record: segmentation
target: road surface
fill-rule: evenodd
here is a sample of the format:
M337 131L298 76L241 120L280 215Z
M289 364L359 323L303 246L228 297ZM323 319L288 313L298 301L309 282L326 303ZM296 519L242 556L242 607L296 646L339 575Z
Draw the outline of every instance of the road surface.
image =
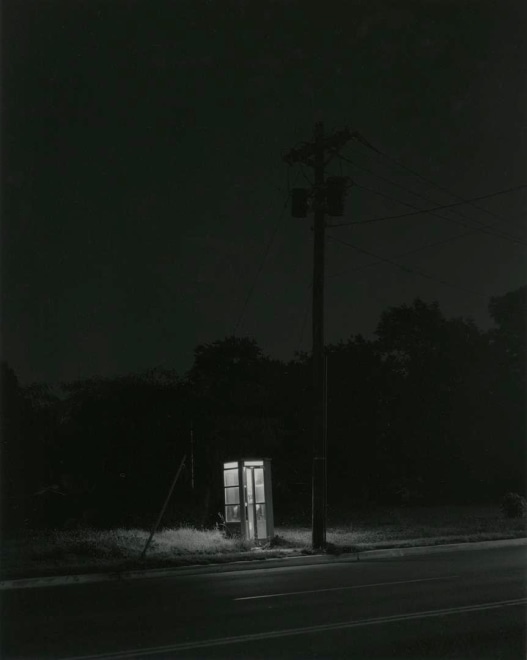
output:
M284 560L280 567L179 575L169 577L2 591L1 614L2 626L1 659L124 658L347 658L351 659L392 658L438 658L524 660L526 656L526 547L462 551L397 558L362 560L339 558L315 566Z

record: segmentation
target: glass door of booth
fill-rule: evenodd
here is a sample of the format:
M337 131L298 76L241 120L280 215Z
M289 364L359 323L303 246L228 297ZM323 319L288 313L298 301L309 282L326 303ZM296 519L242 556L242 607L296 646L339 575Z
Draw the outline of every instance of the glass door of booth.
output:
M263 467L247 466L244 469L244 477L246 512L247 530L249 539L267 538L267 526L265 496L264 477L264 472Z

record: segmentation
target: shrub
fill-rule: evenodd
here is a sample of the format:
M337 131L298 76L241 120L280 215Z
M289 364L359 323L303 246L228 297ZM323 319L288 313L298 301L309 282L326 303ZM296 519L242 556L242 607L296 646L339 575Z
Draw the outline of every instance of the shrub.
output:
M270 539L268 544L270 548L281 547L290 547L290 543L280 535L275 535Z
M502 499L501 506L501 510L504 516L508 518L519 518L525 516L527 512L527 500L522 496L516 493L508 492Z

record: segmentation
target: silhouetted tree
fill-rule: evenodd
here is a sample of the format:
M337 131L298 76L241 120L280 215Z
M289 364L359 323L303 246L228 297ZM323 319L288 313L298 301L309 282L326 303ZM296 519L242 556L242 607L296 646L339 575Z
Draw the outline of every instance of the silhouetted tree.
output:
M387 413L391 410L392 397L396 390L391 384L397 375L389 371L377 350L375 342L366 340L358 335L345 341L327 348L328 444L328 487L330 507L342 510L351 504L368 502L379 498L390 478L393 463L391 438L387 437L385 425L389 420Z
M15 371L3 360L1 366L1 457L1 478L2 528L7 530L23 526L26 515L26 496L27 480L25 474L22 441L23 443L23 435L24 404Z
M486 428L489 438L491 470L489 470L492 490L502 493L510 490L525 493L527 472L527 458L525 441L527 429L526 403L527 399L526 377L527 309L527 287L523 286L502 296L491 298L489 305L489 312L497 326L488 332L490 375L488 389L488 397L489 403L486 410L490 413Z
M58 393L42 383L20 388L14 370L2 362L2 528L7 529L32 525L59 526L70 523L105 525L152 524L183 454L188 454L187 465L163 523L212 524L222 510L221 462L232 458L272 457L276 519L310 519L312 450L311 361L308 354L299 354L287 363L267 357L253 339L231 337L195 347L193 366L181 380L174 371L159 369L113 378L90 378L63 385ZM376 502L452 502L494 500L507 491L524 492L526 473L526 287L491 299L488 307L496 327L484 333L469 319L445 317L437 304L419 300L386 310L381 316L374 339L368 340L359 335L327 347L328 381L328 487L330 511L338 516L357 504ZM190 430L194 433L194 489L190 483Z
M481 384L487 382L487 343L483 334L470 319L446 319L436 303L429 304L417 299L411 306L405 305L383 312L377 330L378 348L401 377L397 408L392 410L391 440L397 448L396 470L405 488L417 488L426 501L455 501L462 497L471 498L474 494L471 489L478 483L488 449L477 418L480 402Z
M144 373L115 378L95 378L63 385L67 397L61 424L61 444L60 483L71 503L71 520L78 522L85 521L100 524L146 524L153 518L177 466L178 459L183 452L183 409L178 378L174 372L163 370L153 370Z
M264 356L256 342L249 338L228 337L223 340L196 347L194 354L194 363L187 375L187 383L191 398L192 413L196 443L196 478L204 501L205 520L209 522L222 510L221 463L226 460L253 456L274 456L280 444L280 413L274 388L279 379L280 364Z

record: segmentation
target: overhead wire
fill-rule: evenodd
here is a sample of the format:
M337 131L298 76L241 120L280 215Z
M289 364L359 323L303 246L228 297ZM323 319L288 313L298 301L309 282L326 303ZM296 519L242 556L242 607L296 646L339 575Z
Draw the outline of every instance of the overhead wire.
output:
M434 211L442 210L456 207L468 203L468 201L477 201L494 197L527 188L527 183L517 186L472 198L469 200L438 206L428 209L421 209L406 213L383 216L369 219L339 223L335 223L327 226L333 227L337 227L357 225L367 224L389 220L409 217L417 215L430 213ZM378 191L372 191L379 195ZM398 202L410 206L403 202Z
M347 157L339 153L337 155L341 161L348 163L353 166L368 173L376 178L381 180L408 193L433 205L437 205L438 202L407 187L382 175L375 172L369 168L359 164ZM488 227L493 226L498 223L486 224L466 214L455 208L454 211L457 215L466 219L483 227ZM518 236L505 232L499 232L503 238L507 237L514 241L521 240ZM453 219L443 215L435 214L448 221L457 222ZM403 204L402 200L394 200L399 203ZM419 208L409 204L410 208ZM497 216L499 221L503 220Z
M366 191L379 196L416 210L412 215L416 215L424 213L429 214L455 224L469 228L482 233L498 237L504 240L521 245L527 246L527 242L519 238L497 231L490 230L488 225L479 226L475 227L457 219L436 213L434 209L419 209L419 207L382 192L355 182L355 186ZM332 227L343 226L343 224L333 224ZM362 224L366 223L366 220L359 223Z
M464 232L451 237L430 243L424 245L394 256L395 259L415 254L424 250L439 246L453 241L466 236L471 235L476 232L472 231ZM377 260L366 264L334 273L328 275L328 278L336 277L347 273L359 271L369 267L381 264L384 262L378 259Z
M373 152L412 174L414 176L463 203L469 204L478 210L496 218L502 220L501 216L490 210L472 203L478 201L486 197L467 199L453 192L444 186L423 175L394 157L380 150L372 145L367 141L363 139L354 139L354 144L357 144L368 149L369 152Z
M415 274L429 280L434 280L444 285L468 292L479 297L487 298L487 295L481 292L473 290L455 283L444 280L438 277L417 269L405 266L389 258L385 258L361 247L330 235L328 235L328 239L344 245L364 254L366 254L377 259L381 262L387 263L409 274Z
M414 216L422 214L429 214L465 227L470 230L460 234L407 251L392 258L383 257L370 251L336 237L328 235L329 240L339 243L376 259L376 261L348 270L332 274L327 277L335 277L344 273L360 270L382 263L386 263L395 267L408 274L417 275L425 279L435 281L445 286L467 292L478 297L488 298L488 295L423 271L400 264L393 260L431 248L451 242L460 238L480 232L495 236L522 245L527 245L525 241L514 235L498 231L489 231L491 227L504 220L500 216L474 204L474 202L492 198L527 188L527 183L471 198L464 198L459 196L427 179L394 159L367 144L369 148L399 165L421 179L454 197L458 202L439 205L433 200L392 180L356 163L350 159L338 153L342 174L342 160L416 197L436 206L431 208L423 209L381 192L361 185L359 187L370 192L384 197L413 209L413 212L351 222L331 224L327 228L355 225ZM458 211L456 213L479 226L470 225L449 217L435 213L435 211L454 209L467 204L496 218L497 222L486 224ZM309 300L305 308L298 338L298 352L299 352L309 312ZM303 171L303 176L307 179Z
M311 186L313 185L313 183L305 172L302 163L299 163L300 167L300 171L305 181Z

